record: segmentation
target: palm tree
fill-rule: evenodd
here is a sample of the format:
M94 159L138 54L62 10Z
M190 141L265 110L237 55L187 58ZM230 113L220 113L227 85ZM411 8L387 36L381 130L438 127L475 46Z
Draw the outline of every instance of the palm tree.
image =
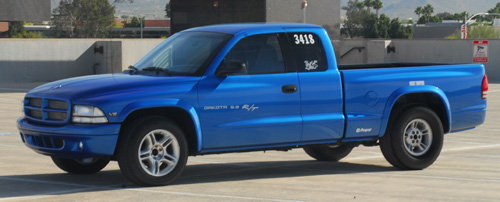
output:
M373 7L376 11L377 16L379 16L379 11L382 7L383 9L383 3L379 0L373 0L372 5Z
M368 8L367 9L368 13L372 12L370 10L373 5L374 1L373 3L373 0L364 0L364 6Z
M358 2L356 3L356 7L360 12L365 6L363 2L362 2Z
M432 5L428 4L423 8L423 13L425 17L426 15L426 22L429 22L430 17L434 11L434 9Z
M420 20L421 14L423 14L423 10L422 6L418 6L414 12L418 15L418 17L417 22L418 20L419 18Z

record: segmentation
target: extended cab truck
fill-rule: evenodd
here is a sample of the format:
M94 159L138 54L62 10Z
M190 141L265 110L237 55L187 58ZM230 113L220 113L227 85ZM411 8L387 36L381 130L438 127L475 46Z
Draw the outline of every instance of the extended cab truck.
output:
M188 156L229 152L302 148L313 158L323 161L337 161L348 155L355 146L363 145L370 146L379 145L384 156L393 166L403 169L424 169L433 163L441 152L444 134L474 128L485 120L488 83L483 64L464 65L381 64L337 66L332 45L326 31L319 26L303 24L231 24L194 28L173 35L160 44L136 64L123 73L78 77L45 84L28 92L24 101L25 116L17 121L24 144L39 153L51 156L56 165L66 172L84 174L99 172L111 160L117 160L123 174L134 183L147 186L169 184L180 175L186 164Z

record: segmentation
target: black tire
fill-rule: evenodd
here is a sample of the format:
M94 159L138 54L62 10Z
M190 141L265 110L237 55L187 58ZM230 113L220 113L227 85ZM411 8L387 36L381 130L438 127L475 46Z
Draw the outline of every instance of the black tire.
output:
M388 129L386 134L380 140L380 147L383 154L387 161L395 167L402 169L419 170L426 168L434 163L441 151L443 145L444 135L442 123L438 116L430 109L423 107L412 107L398 115L391 123L393 123L393 127Z
M174 123L165 117L157 116L151 116L145 118L129 127L124 130L118 146L117 157L120 170L127 179L136 184L142 186L156 186L167 185L174 181L182 172L186 165L188 156L188 149L185 137L181 129Z
M104 157L100 157L81 159L67 159L61 158L51 157L54 163L61 169L69 173L74 174L93 174L98 172L105 168L108 163L110 162L110 158Z
M354 146L347 144L342 144L344 145L333 146L323 145L319 146L315 146L305 147L303 148L306 153L310 156L314 158L319 161L338 161L342 159L348 155L352 150Z

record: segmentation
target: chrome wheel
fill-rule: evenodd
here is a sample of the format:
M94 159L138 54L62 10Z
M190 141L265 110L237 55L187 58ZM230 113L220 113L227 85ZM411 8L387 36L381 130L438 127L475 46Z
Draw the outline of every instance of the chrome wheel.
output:
M405 129L403 141L404 141L406 151L413 156L421 156L425 154L429 149L432 143L432 131L431 127L428 122L422 119L415 119L408 123Z
M157 129L150 132L143 138L140 144L138 155L139 161L141 164L143 170L147 173L152 176L159 177L164 176L170 173L176 166L179 160L180 156L180 148L179 143L175 136L170 132L166 130L161 129Z

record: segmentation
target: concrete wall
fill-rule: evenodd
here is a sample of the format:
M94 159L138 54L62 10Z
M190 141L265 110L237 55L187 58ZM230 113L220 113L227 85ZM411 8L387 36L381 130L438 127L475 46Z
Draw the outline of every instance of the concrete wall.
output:
M105 73L120 72L136 62L163 40L161 39L151 39L145 40L137 39L115 40L91 39L0 39L0 83L33 82L47 82L72 77L95 74ZM100 50L102 46L102 54Z
M134 64L148 52L164 40L160 39L126 39L122 40L88 39L0 39L0 83L33 82L45 82L78 76L104 73L121 72L129 66ZM343 64L411 62L426 63L473 63L473 40L444 40L440 39L430 40L351 40L333 41L338 63ZM500 57L496 57L500 51L500 40L489 40L489 61L485 65L490 81L500 82Z
M429 39L427 40L423 39L421 40L356 40L334 41L333 42L337 58L339 64L352 64L375 63L393 63L395 62L404 63L473 63L473 45L474 39L460 40ZM489 40L489 48L488 52L489 62L484 64L490 81L500 82L500 57L498 57L500 50L500 39ZM353 51L341 58L340 57L355 47L363 47L362 51ZM388 53L388 48L395 50Z

